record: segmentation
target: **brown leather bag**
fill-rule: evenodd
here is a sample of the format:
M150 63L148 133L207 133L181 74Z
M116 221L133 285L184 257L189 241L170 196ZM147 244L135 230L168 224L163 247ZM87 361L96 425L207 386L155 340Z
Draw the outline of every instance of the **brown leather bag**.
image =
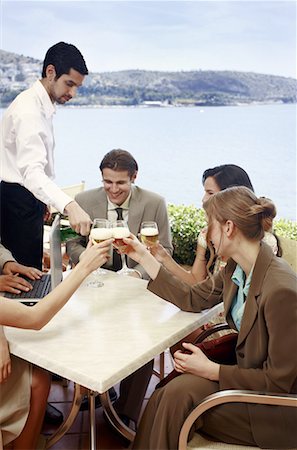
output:
M236 357L235 350L237 341L238 333L231 333L215 339L200 343L195 345L202 350L205 355L211 360L219 364L223 364L232 365L236 364ZM182 374L174 369L174 370L156 385L156 389L164 386L170 381L174 378ZM189 353L191 352L185 351L183 353Z

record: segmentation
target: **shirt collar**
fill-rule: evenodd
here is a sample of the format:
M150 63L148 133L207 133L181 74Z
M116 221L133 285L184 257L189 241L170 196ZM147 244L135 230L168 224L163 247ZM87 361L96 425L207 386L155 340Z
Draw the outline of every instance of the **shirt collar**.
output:
M122 205L117 205L110 201L108 196L107 195L108 207L108 211L113 210L120 207L121 208L127 210L129 209L129 205L131 197L132 191L133 190L131 190L127 198Z
M242 268L237 264L235 269L231 277L231 280L238 286L242 286L244 295L247 296L251 282L252 275L254 266L252 268L247 278L246 279L245 274Z
M44 108L45 112L47 118L49 118L56 112L56 108L54 104L52 102L46 90L40 80L38 80L33 84L33 88L37 94Z

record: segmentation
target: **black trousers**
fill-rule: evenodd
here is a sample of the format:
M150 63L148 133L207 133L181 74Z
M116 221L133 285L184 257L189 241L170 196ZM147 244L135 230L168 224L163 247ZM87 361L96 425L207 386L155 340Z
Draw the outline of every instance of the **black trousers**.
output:
M45 204L38 200L32 193L22 186L16 183L9 183L2 181L0 187L0 200L1 204L0 213L0 226L1 242L7 249L11 251L15 259L21 264L42 269L43 247L43 230L44 222Z

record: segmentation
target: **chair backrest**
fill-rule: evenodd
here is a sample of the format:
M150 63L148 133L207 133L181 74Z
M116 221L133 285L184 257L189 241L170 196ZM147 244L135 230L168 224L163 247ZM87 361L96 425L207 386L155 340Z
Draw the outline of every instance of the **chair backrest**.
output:
M74 199L77 194L85 190L85 181L81 181L81 182L77 184L71 185L61 188L62 191L69 196ZM51 207L51 212L54 213L58 211L53 207Z
M63 192L70 196L70 197L74 199L77 194L85 190L85 181L81 181L80 183L64 187L65 188L61 188Z
M282 256L290 265L293 269L293 270L297 272L297 241L287 238L283 237L279 237L281 246L283 251L283 256Z

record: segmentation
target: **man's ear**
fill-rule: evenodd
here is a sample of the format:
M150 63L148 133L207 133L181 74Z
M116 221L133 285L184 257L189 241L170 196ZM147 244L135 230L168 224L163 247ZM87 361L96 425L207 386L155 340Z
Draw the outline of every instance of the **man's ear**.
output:
M49 64L46 68L46 76L49 81L54 81L56 77L56 75L55 66L51 64Z
M136 170L133 175L131 177L131 183L134 183L137 177L138 172Z

